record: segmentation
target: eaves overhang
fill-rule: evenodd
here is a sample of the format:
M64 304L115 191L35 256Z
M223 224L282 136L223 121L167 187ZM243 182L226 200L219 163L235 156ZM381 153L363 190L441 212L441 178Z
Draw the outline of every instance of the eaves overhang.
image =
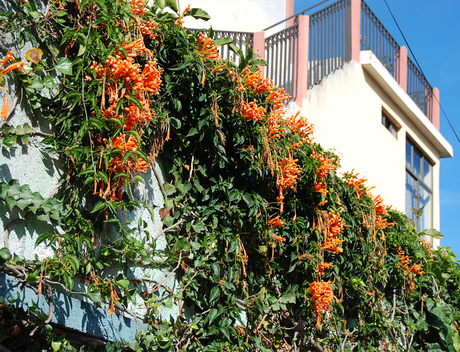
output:
M441 158L448 158L453 157L453 148L450 144L429 120L426 116L399 84L372 51L361 51L360 56L360 62L364 70L369 74L408 117L437 150Z

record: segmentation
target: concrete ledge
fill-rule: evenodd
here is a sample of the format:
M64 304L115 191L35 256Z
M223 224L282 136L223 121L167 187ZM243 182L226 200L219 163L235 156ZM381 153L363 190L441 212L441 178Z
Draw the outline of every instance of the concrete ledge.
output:
M148 326L140 321L136 321L132 318L116 314L111 315L108 311L100 308L96 309L92 304L69 296L58 292L54 292L53 303L54 304L52 322L59 325L99 338L110 341L121 340L128 342L136 337L136 333L141 330L148 331ZM23 308L26 312L35 303L45 314L49 314L49 301L47 295L38 296L36 290L29 286L21 287L23 283L11 275L0 274L0 299L7 303L10 299L20 303L19 308Z
M360 57L361 63L363 67L370 75L395 102L400 106L403 111L439 152L441 158L448 158L453 157L453 148L449 143L429 120L416 104L398 83L375 55L372 51L362 51Z

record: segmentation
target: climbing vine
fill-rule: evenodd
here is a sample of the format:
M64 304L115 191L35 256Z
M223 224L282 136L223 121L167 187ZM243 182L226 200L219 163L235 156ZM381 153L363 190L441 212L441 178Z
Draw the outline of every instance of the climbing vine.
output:
M132 301L147 308L143 319L150 328L132 341L99 341L98 350L149 350L345 351L460 350L460 266L448 248L435 250L426 245L404 215L386 206L380 196L372 195L365 179L354 173L339 174L340 158L313 141L314 128L305 117L289 114L286 107L289 97L258 69L263 63L249 48L247 57L225 37L213 41L213 30L192 32L184 27L184 18L209 19L207 12L189 7L180 12L175 0L157 0L150 5L138 0L62 0L42 3L10 0L2 2L0 17L4 55L0 65L3 100L0 136L3 149L29 143L29 135L38 136L43 152L60 156L62 176L58 188L47 199L16 179L0 183L0 200L3 206L20 217L5 226L4 247L0 250L2 271L37 289L37 294L52 297L57 289L85 297L112 314L134 315L129 308ZM68 335L51 324L52 310L45 316L35 307L20 313L3 301L4 320L0 325L0 344L12 350L75 350ZM45 259L24 260L12 253L7 242L10 229L31 219L51 225L53 230L39 235L35 245L46 245L54 253ZM155 175L165 201L158 213L150 203L134 195L146 172ZM163 282L128 276L130 268L169 270L180 286L174 291ZM31 119L49 121L53 133L43 133L27 124L16 125L14 112L20 106L30 112ZM164 228L157 234L149 233L146 217L133 224L126 220L125 213L146 209L151 217L160 217ZM218 46L227 45L238 57L238 64L219 58ZM171 308L176 303L179 309L178 316L165 320L159 308ZM164 235L168 249L157 250L155 241ZM15 336L26 332L30 339L18 341ZM83 291L74 289L76 282L85 286ZM16 92L8 89L16 79ZM12 94L24 98L9 101Z

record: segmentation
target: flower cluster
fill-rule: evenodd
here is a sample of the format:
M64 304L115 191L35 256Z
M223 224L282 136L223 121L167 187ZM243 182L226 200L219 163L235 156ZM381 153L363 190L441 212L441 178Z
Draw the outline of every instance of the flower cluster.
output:
M248 103L243 101L241 107L241 114L244 120L246 121L253 120L258 121L262 121L265 115L265 110L263 106L257 106L257 100L254 99L253 101Z
M310 299L312 303L311 309L316 313L317 319L316 328L319 328L321 321L321 314L330 311L331 304L334 297L331 286L330 282L312 282L309 287L307 292L312 295Z
M7 62L14 59L13 52L9 50L7 54L0 62L0 84L3 84L4 76L8 73L14 70L22 70L22 68L25 64L23 61L15 62L9 65L5 68L3 68ZM9 107L8 96L5 92L3 99L3 103L2 108L0 112L0 116L4 122L7 118L9 113ZM6 87L0 87L0 90L8 91Z
M212 44L214 40L211 38L206 38L205 34L204 34L200 32L198 36L198 42L196 47L195 52L197 52L203 61L207 59L211 59L215 61L219 59L220 57L219 53L217 51L217 46Z
M162 82L162 70L152 59L153 55L150 50L145 47L144 36L153 39L157 36L154 32L157 26L152 20L146 21L140 18L147 11L142 0L128 0L137 25L139 37L130 41L126 41L120 45L123 49L117 50L102 63L93 62L90 68L94 71L95 79L101 83L102 91L100 105L101 117L109 120L120 119L123 130L118 136L111 138L109 143L105 139L105 147L111 149L115 155L108 165L109 176L108 185L101 181L99 193L95 184L95 193L106 199L114 201L121 201L123 188L127 177L131 180L134 173L145 173L149 167L149 163L137 155L139 146L134 134L142 136L142 129L154 119L155 114L150 107L155 95L159 92ZM149 155L147 159L152 160L154 155Z
M404 271L404 288L405 286L405 278L409 276L410 285L409 292L412 292L414 288L415 284L413 277L413 275L423 275L424 273L422 270L422 265L420 264L414 264L410 266L410 261L409 256L405 254L405 251L401 248L395 248L396 253L398 254L399 260L397 266L399 268Z

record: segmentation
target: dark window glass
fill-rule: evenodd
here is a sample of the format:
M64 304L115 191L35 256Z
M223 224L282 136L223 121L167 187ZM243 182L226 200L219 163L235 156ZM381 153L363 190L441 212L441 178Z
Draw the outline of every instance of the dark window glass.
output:
M423 153L411 140L406 139L406 202L405 211L407 216L414 221L415 225L420 232L432 226L432 192L431 188L432 166Z

